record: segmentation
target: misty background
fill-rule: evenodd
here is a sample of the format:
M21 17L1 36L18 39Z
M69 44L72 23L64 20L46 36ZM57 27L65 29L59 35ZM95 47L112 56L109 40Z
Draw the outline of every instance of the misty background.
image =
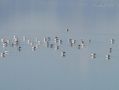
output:
M59 90L119 90L119 69L118 71L119 65L118 57L119 41L119 34L118 36L119 30L119 0L0 0L0 38L5 37L13 37L13 35L20 37L24 36L35 39L36 37L41 40L46 36L54 37L58 35L65 41L69 38L73 38L77 40L84 39L85 40L91 39L92 41L91 48L87 48L83 50L71 49L67 48L65 45L64 48L67 52L66 58L61 58L60 53L50 49L42 48L39 49L32 53L31 48L30 48L23 44L21 53L14 49L9 48L10 52L6 58L0 58L0 90ZM107 50L108 44L108 39L114 38L116 41L112 55L112 60L105 60L105 56ZM97 58L93 60L89 59L89 52L97 52ZM70 29L69 33L65 32L68 27Z

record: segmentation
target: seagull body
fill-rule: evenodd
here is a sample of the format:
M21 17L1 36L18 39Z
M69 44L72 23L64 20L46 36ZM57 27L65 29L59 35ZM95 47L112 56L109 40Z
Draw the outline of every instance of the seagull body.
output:
M36 51L36 46L32 46L32 51Z
M18 49L19 53L21 50L21 46L19 46Z
M91 53L90 56L93 60L94 59L96 58L96 53Z
M59 37L56 36L54 40L55 43L58 43L59 41Z
M26 40L26 37L24 35L23 37L23 42L27 41Z
M82 48L84 48L85 44L83 43L81 43L80 46Z
M112 38L110 41L111 44L114 44L115 42L114 38L113 40Z
M112 53L112 48L109 48L109 53Z
M69 32L69 29L65 30L68 32Z
M53 48L54 46L54 44L50 44L50 48Z
M64 51L62 51L61 54L62 57L65 57L66 56L66 52Z
M8 51L3 51L5 52L0 53L1 58L5 58L5 54L6 56L8 53Z
M60 47L56 45L55 48L55 50L59 50Z
M78 49L82 48L81 47L81 45L78 45Z
M2 38L1 41L3 48L8 46L9 42L9 40L4 38Z
M107 54L106 57L107 60L111 59L111 55Z
M89 40L89 43L91 43L91 40Z
M50 43L48 42L43 43L45 44L45 47L49 48L50 47Z
M5 57L5 53L3 52L4 53L0 53L0 55L3 59Z
M13 39L13 44L12 42L13 46L18 46L19 44L18 36L17 38L14 34Z
M44 43L48 42L52 39L49 37L45 37L44 39Z

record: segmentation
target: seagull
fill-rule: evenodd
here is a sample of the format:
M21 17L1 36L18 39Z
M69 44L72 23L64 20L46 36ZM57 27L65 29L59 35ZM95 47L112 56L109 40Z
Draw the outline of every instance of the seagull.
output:
M32 51L36 51L36 46L32 46Z
M91 43L91 40L89 40L89 43Z
M91 53L90 56L93 60L94 59L96 58L96 53Z
M18 49L19 53L21 50L21 46L19 46Z
M68 32L69 32L69 29L65 30Z
M111 44L114 44L115 42L114 38L113 40L112 38L110 41Z
M32 42L31 41L30 46L33 46L34 43Z
M71 47L73 46L72 41L72 39L69 39L69 43Z
M78 49L82 48L81 47L81 45L78 45Z
M111 59L111 55L108 54L105 56L107 60Z
M61 40L59 40L59 45L63 44L63 41Z
M26 40L26 37L24 35L23 37L23 42L27 41Z
M38 39L37 44L38 48L41 44L41 43Z
M13 41L17 42L18 40L18 36L17 38L14 34L13 39Z
M72 40L72 44L75 44L76 42L76 40Z
M4 56L8 54L8 51L3 51L5 52L0 53L0 55L3 59L4 58L6 57Z
M3 59L5 57L5 53L3 52L4 53L0 53L0 55Z
M47 42L45 43L45 47L49 48L50 44L51 43Z
M70 46L73 47L73 43L70 43Z
M59 37L56 36L54 40L55 43L58 43L59 41Z
M29 45L31 42L30 40L27 41Z
M59 48L60 47L56 45L55 48L55 50L58 50Z
M62 57L65 57L66 56L66 52L64 51L62 51L61 54Z
M54 46L54 44L50 44L50 48L53 48Z
M1 39L1 40L3 48L8 46L9 42L10 41L4 38Z
M8 46L8 44L9 43L6 42L2 43L3 47L3 48Z
M72 43L72 39L69 39L69 43Z
M111 53L112 52L112 48L109 48L109 53Z
M84 44L84 40L81 40L81 44Z
M80 44L81 48L84 48L85 44L84 46L84 43L82 43Z
M45 37L44 39L44 43L48 42L52 39L49 37Z
M13 39L13 46L18 46L19 42L18 37L17 38L14 34Z
M3 43L4 42L4 38L1 38L1 42Z
M76 42L77 41L73 39L69 39L70 46L73 47L73 46Z
M47 41L47 38L45 36L44 38L44 43L48 42Z

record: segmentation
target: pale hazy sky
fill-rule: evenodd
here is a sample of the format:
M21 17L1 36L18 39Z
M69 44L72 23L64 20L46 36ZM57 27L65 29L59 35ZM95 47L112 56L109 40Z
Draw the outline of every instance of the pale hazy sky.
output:
M93 39L94 41L91 49L85 49L81 51L75 50L68 50L67 55L68 54L66 58L61 58L58 52L48 49L42 49L42 48L35 52L32 52L29 47L22 45L24 50L20 53L16 51L9 48L11 51L8 56L4 60L0 59L0 90L118 90L119 88L119 69L118 71L119 66L118 55L119 43L117 42L114 49L114 53L112 54L113 58L111 61L105 61L104 56L106 52L106 48L105 50L107 40L113 37L118 41L119 37L118 33L119 33L118 27L119 25L119 0L0 0L0 38L4 36L13 37L11 36L15 34L21 37L21 36L25 35L29 37L37 37L41 39L45 36L51 36L58 35L65 40L70 37L78 39ZM88 60L88 55L90 51L94 51L98 53L97 59L93 61ZM70 33L68 34L65 32L66 28L70 28ZM98 42L102 42L101 44Z

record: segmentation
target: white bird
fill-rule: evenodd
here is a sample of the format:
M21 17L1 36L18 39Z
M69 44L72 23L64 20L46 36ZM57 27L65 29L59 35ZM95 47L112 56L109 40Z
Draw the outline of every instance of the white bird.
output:
M18 46L19 44L18 36L17 38L14 34L13 39L13 44L12 42L13 46Z
M63 43L63 41L61 40L59 40L59 45L62 45Z
M59 42L59 37L56 36L54 39L54 42L57 43Z
M17 38L14 34L13 39L16 43L18 40L18 36Z
M3 59L5 57L5 53L3 52L4 53L0 53L0 55Z
M48 42L46 42L45 45L45 47L49 48L50 47L50 43Z
M69 43L72 48L73 46L76 42L77 41L73 39L69 39Z
M27 43L30 44L30 40L28 40Z
M75 42L77 41L72 39L71 43L73 44L77 43Z
M32 42L31 41L29 45L32 46L35 44Z
M45 37L44 39L44 43L48 42L52 39L49 37Z
M47 38L45 36L44 38L44 43L48 42L47 41Z
M84 48L85 44L83 43L80 44L81 48Z
M8 51L4 51L5 54L8 54Z
M9 51L5 51L1 53L0 54L0 55L3 59L5 56L6 54L7 56L8 52Z
M107 60L111 59L111 55L108 54L105 56Z
M94 59L96 58L96 53L91 53L90 56L93 60Z
M26 37L24 35L23 37L23 42L27 41L26 40Z
M66 52L64 51L62 51L61 54L62 57L65 57L66 56Z
M32 46L32 51L36 51L36 46Z
M27 41L28 45L33 46L33 42L32 41L28 39Z
M113 40L112 38L110 41L110 44L114 44L115 42L114 38Z
M2 44L4 41L4 39L2 37L1 40Z
M8 46L9 42L9 40L4 38L2 38L1 41L3 48Z
M55 46L55 50L59 50L60 47L56 45Z
M3 48L8 46L8 44L9 43L6 42L2 43Z
M47 37L47 40L50 41L52 39L49 37Z
M38 40L37 42L37 46L40 47L41 43L42 42Z

